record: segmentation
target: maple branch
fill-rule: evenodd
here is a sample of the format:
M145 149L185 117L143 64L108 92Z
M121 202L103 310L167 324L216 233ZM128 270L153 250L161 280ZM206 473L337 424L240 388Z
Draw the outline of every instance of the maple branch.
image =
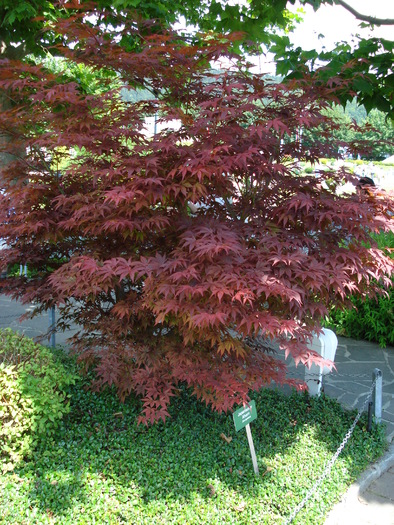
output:
M335 0L335 4L342 6L345 9L355 16L359 20L367 22L372 25L394 25L394 19L384 19L378 18L371 16L365 15L357 11L343 0Z
M32 147L31 145L32 152L33 150L37 154L43 165L53 177L54 173L50 165L45 158L44 154L40 149L33 145ZM18 156L19 160L23 161L27 167L33 170L37 169L36 166L35 166L28 162L26 156Z
M235 213L234 207L232 203L227 196L224 196L223 198L227 213L231 216L231 218L235 220L237 216L236 211Z

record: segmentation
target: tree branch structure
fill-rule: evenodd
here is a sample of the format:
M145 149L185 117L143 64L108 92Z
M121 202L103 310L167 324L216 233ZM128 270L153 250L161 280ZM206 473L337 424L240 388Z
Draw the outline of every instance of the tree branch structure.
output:
M364 21L370 24L375 25L394 25L394 19L383 19L375 17L362 14L357 11L351 6L343 0L335 0L335 4L342 6L345 9L355 16L359 20Z

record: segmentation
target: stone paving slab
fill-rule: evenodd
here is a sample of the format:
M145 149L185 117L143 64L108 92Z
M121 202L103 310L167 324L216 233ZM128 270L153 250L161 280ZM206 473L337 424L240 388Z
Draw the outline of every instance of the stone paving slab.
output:
M337 399L346 408L354 409L369 408L365 403L369 397L369 393L371 388L373 371L377 368L382 371L382 383L383 387L382 404L382 420L386 425L386 435L390 443L394 438L394 347L381 348L375 343L364 341L356 341L342 337L338 337L338 346L335 358L336 369L323 377L322 389L327 396ZM299 379L303 379L304 369L300 366L296 368L289 357L286 361L290 376Z
M369 500L372 501L376 498L387 500L383 503L389 504L387 503L392 502L394 505L394 467L392 467L381 477L379 478L370 485L363 495L363 499L367 501ZM393 514L393 520L394 518L394 512Z
M381 501L370 502L360 501L359 507L351 506L339 509L337 513L333 514L325 521L325 525L394 525L393 515L394 511L394 506L388 505Z
M338 336L338 346L335 361L337 365L337 371L325 376L323 380L324 392L329 396L335 397L345 406L359 409L363 406L372 383L372 375L375 368L382 370L382 383L383 387L382 404L382 420L386 425L386 434L390 443L394 437L394 369L392 365L394 360L394 347L389 347L382 349L375 343L363 341L356 341Z
M0 295L0 328L4 328L9 327L38 341L45 345L49 345L48 331L50 322L49 315L42 314L32 319L26 319L20 322L20 317L27 312L33 311L35 307L34 303L22 304L3 295ZM56 333L56 345L67 345L67 339L73 335L77 330L77 328L69 330L65 333Z

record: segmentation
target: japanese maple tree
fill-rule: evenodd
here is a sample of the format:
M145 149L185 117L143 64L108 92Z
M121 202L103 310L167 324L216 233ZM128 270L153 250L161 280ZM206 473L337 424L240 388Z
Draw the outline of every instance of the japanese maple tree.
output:
M322 361L306 345L330 307L345 304L349 294L368 295L390 285L394 262L376 247L369 233L393 229L393 196L373 190L359 194L338 192L339 187L354 178L343 168L299 176L297 159L315 160L338 149L327 139L333 124L321 112L346 86L336 78L326 85L307 75L284 86L252 73L229 52L229 38L207 38L204 45L187 42L175 34L148 35L150 30L125 16L113 30L119 38L84 24L83 14L59 22L57 29L65 44L56 50L68 59L97 70L116 71L119 85L114 88L113 74L98 93L88 93L63 73L53 74L42 65L5 60L1 64L0 88L14 103L0 115L0 132L14 138L2 146L13 159L1 171L0 235L8 244L0 253L0 266L28 261L33 277L8 278L0 284L1 291L24 301L37 301L41 312L55 305L60 309L59 329L75 321L83 328L71 342L80 359L97 371L96 387L115 384L122 398L135 391L143 400L142 422L165 419L169 402L182 383L215 409L221 411L248 400L248 393L272 382L287 383L285 364L269 351L271 340L278 343L282 351L304 365ZM125 102L120 88L148 90L152 95L135 102ZM303 145L301 129L321 128L322 143ZM123 35L133 35L134 48L129 50L117 44ZM147 131L146 117L157 119L156 134Z

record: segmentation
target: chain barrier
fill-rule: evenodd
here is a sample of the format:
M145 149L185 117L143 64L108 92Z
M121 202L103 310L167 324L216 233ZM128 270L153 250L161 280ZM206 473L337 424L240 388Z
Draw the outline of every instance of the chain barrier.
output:
M372 397L372 394L377 382L377 378L375 378L369 391L366 399L363 405L360 409L354 421L337 450L325 467L321 475L314 484L308 491L302 501L298 504L290 515L286 520L283 525L290 525L294 519L314 494L329 474L333 466L352 434L367 404Z
M338 372L334 370L327 375L333 378L353 378L366 379L370 380L371 376L366 374L346 374ZM296 379L300 379L302 374L296 374L291 371L287 371L287 377L293 378ZM316 373L311 373L309 370L308 373L309 377L313 377L320 378L320 374Z
M23 313L17 313L6 315L0 315L0 319L12 319L18 320L23 316L27 314L30 314L34 312L34 310L28 307L26 307Z

